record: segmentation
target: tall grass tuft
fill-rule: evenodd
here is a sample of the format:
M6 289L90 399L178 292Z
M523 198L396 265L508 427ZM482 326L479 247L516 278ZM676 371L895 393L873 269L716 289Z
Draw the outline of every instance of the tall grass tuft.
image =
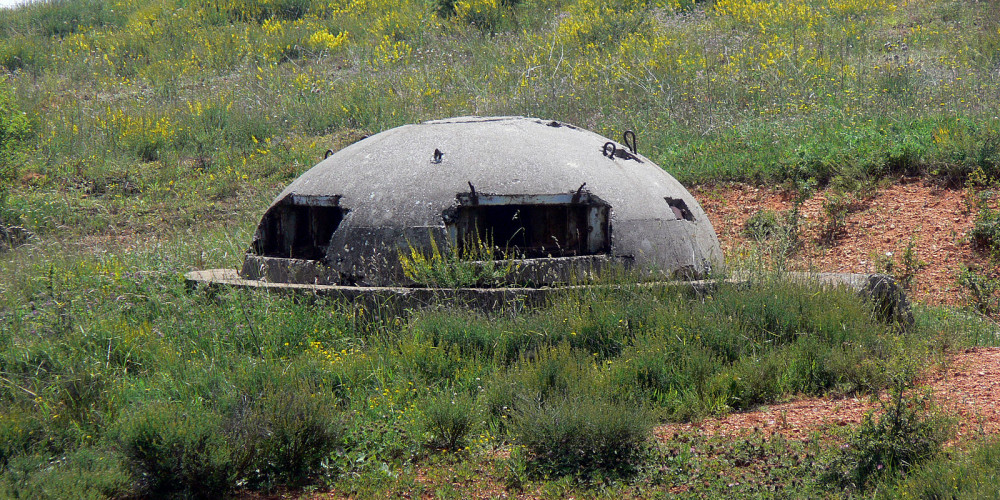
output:
M234 487L236 474L235 448L224 438L221 415L197 402L185 404L178 403L155 402L128 414L118 429L119 445L134 474L142 486L143 493L152 496L181 495L192 498L215 498L226 495Z
M605 397L563 393L521 405L513 418L512 429L516 442L525 447L530 465L538 476L552 476L575 475L586 480L598 477L606 478L627 476L635 472L643 462L652 422L648 412L643 407L613 401Z
M877 419L872 412L866 414L861 424L853 433L846 444L835 453L824 474L824 481L838 487L864 491L871 488L878 480L895 475L903 475L939 453L944 442L950 436L951 428L949 420L937 414L931 409L927 398L908 396L903 393L903 385L894 385L889 401L883 403Z
M428 445L434 448L448 450L458 450L466 446L469 437L479 423L479 413L474 398L465 392L459 393L447 390L443 390L438 394L427 399L423 404L423 428L428 437Z

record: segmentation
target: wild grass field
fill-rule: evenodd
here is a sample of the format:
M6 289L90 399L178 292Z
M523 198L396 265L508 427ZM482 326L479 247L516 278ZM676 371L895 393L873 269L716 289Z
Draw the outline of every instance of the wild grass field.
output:
M756 264L752 289L722 285L708 297L630 286L564 293L539 310L484 313L452 305L401 314L321 299L241 290L191 290L182 278L190 269L238 267L263 210L278 191L331 150L404 123L461 115L527 115L564 121L613 137L635 129L640 151L684 183L715 184L732 181L782 186L805 197L821 188L857 197L906 176L965 190L978 220L969 238L995 263L1000 250L1000 218L995 197L1000 175L1000 3L974 0L662 0L358 0L144 1L48 0L0 14L0 498L318 497L474 496L693 497L990 497L998 444L942 454L947 420L906 389L924 369L964 346L997 345L994 319L1000 308L1000 275L982 268L963 272L969 309L916 306L916 324L909 331L878 321L853 294L776 281L782 258ZM655 441L652 426L745 410L802 395L867 395L890 389L896 397L861 427L825 433L805 442L767 439L726 440L693 435ZM762 239L760 253L780 256L795 249L788 213L769 224L784 236Z

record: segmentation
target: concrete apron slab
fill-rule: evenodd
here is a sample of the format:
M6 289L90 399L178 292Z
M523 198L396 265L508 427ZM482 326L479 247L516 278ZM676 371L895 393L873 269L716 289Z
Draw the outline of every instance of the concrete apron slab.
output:
M412 310L445 304L464 306L492 312L538 307L544 305L546 300L557 294L572 290L594 289L616 285L573 285L537 288L528 287L476 288L437 288L354 286L278 283L241 278L235 269L213 269L186 273L185 278L188 286L215 289L227 287L262 289L282 293L308 294L342 300L360 304L366 307L394 311ZM714 280L672 281L638 283L634 286L654 288L675 288L682 291L697 294L709 293L717 285Z
M325 297L352 302L372 310L400 312L447 304L470 307L486 311L513 311L541 306L552 296L568 291L632 286L650 289L672 289L695 296L701 296L712 292L720 282L749 287L755 282L748 273L734 272L732 277L720 280L661 281L619 285L596 284L559 286L539 288L517 287L491 288L429 288L321 285L271 282L241 278L236 269L212 269L185 273L186 283L193 288L204 287L214 290L227 287L262 289L282 293L302 294ZM853 290L872 307L877 316L885 322L898 324L905 328L912 326L913 319L906 293L891 276L880 274L787 272L783 276L790 281L805 284L816 284L826 287L847 287Z

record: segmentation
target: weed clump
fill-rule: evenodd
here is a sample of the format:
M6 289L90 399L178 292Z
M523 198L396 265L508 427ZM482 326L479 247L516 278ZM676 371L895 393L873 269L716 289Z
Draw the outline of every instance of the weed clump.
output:
M987 207L983 207L979 212L975 221L973 229L970 235L974 244L978 247L987 251L996 256L1000 256L1000 209L991 209Z
M847 231L847 220L850 213L858 209L859 202L853 194L849 193L842 193L834 191L828 195L828 197L823 203L824 219L820 236L822 242L829 245L845 235Z
M329 395L300 383L291 382L281 387L269 387L255 397L245 393L239 399L240 411L234 411L226 430L230 440L237 449L238 479L252 489L270 491L280 485L299 487L325 472L323 462L344 443L344 423L337 409L336 401Z
M773 210L764 209L755 213L744 223L743 232L744 236L757 240L765 240L777 237L780 234L781 222L777 213Z
M235 448L225 438L222 425L222 416L198 403L155 402L133 412L126 418L119 431L120 447L136 477L140 482L143 493L155 497L178 495L194 498L216 498L226 495L233 487L236 474Z
M894 259L891 251L887 253L883 256L879 256L876 261L876 265L880 272L892 276L905 290L910 290L917 272L929 264L925 261L921 260L918 256L915 246L916 242L916 238L912 237L903 251L899 253L898 258Z
M434 448L448 450L455 450L463 448L478 422L478 415L474 399L466 393L457 393L449 391L443 391L436 396L430 398L424 405L423 428L428 437L428 445Z
M7 468L9 462L31 448L35 441L41 436L42 430L40 424L15 408L10 408L6 414L0 414L0 473Z
M867 413L859 427L849 438L847 443L836 452L823 477L824 482L840 488L849 488L863 491L869 488L879 479L898 474L905 474L914 467L939 453L943 444L950 435L950 421L935 414L926 396L905 396L901 383L893 387L889 401L882 403L881 412L877 419L871 412Z
M500 284L510 274L516 270L517 266L513 260L504 257L498 258L490 241L476 240L460 247L453 244L443 252L432 235L430 239L431 252L427 254L411 245L409 249L409 255L400 251L399 260L405 277L420 285L437 287L492 286Z
M18 222L13 214L9 209L7 200L10 187L17 178L16 160L23 146L23 142L28 138L30 130L30 123L27 116L23 114L6 86L6 79L0 79L0 229L9 224L14 224Z
M58 499L63 498L87 499L122 498L133 498L136 493L133 488L133 479L122 460L120 455L111 450L99 448L82 448L64 455L58 461L50 461L47 457L36 454L19 457L13 462L5 475L0 477L0 498Z
M626 476L635 472L643 460L652 425L649 413L642 407L617 402L605 397L589 397L577 394L565 394L523 406L515 413L512 430L517 443L523 445L528 453L529 468L540 476L554 476L575 475L585 480L601 476Z
M766 241L770 242L777 267L781 268L786 258L791 256L800 248L800 212L801 202L806 199L807 194L799 193L792 209L780 213L769 209L760 210L750 217L744 224L742 234L746 237L761 243Z
M923 498L927 499L948 498L987 499L996 497L996 485L1000 478L1000 442L992 441L979 446L970 453L957 456L940 456L913 470L909 476L886 492L885 498Z
M965 289L966 300L973 309L987 316L992 316L1000 313L1000 276L975 266L963 267L957 280L959 285Z
M126 415L115 434L118 445L145 495L199 497L213 498L225 495L238 485L256 491L270 491L279 486L299 487L325 473L324 463L344 442L344 423L334 396L311 382L311 377L299 362L278 371L265 368L255 369L234 378L235 391L230 394L220 394L211 401L186 403L155 401Z

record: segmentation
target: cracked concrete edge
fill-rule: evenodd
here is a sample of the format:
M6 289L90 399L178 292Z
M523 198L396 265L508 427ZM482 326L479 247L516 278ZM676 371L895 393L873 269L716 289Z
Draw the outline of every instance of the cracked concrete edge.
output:
M442 304L464 305L490 311L523 309L542 305L552 295L568 290L623 286L619 285L570 285L559 287L532 288L522 287L488 288L432 288L374 287L277 283L241 278L235 269L212 269L185 273L185 279L189 286L216 289L223 287L252 288L288 293L309 294L354 302L373 309L407 310ZM787 272L780 275L790 281L805 284L815 283L833 287L849 287L873 307L873 311L881 320L908 328L913 325L913 317L905 291L892 277L884 274ZM641 282L627 285L648 288L673 288L696 295L708 294L721 282L751 287L755 280L747 273L736 272L731 277L719 280L665 281Z

